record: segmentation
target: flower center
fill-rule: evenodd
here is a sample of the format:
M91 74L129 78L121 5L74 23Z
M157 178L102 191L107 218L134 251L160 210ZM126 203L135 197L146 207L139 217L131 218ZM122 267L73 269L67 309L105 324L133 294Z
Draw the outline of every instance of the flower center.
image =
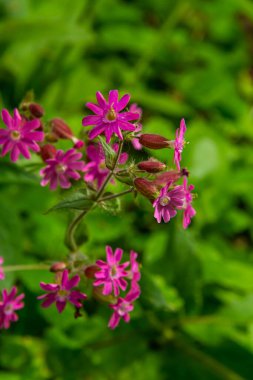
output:
M60 301L64 301L68 295L69 293L70 292L64 289L61 289L57 292L58 298Z
M4 309L5 316L6 315L11 315L13 312L13 308L12 304L7 304Z
M114 110L112 106L107 113L106 116L105 116L108 121L112 121L116 120L117 116L117 114L115 110Z
M19 131L15 130L11 132L10 135L11 139L15 141L18 141L20 139L21 135Z
M162 196L159 201L160 205L163 206L167 206L171 199L169 198L171 197L166 196Z
M111 278L117 278L117 268L114 264L111 268L111 272L110 275L111 273Z
M129 304L127 302L123 302L125 303L122 303L118 310L118 314L121 316L124 316L128 311Z
M58 172L59 174L63 173L67 170L67 166L63 164L58 164L56 167L57 174Z

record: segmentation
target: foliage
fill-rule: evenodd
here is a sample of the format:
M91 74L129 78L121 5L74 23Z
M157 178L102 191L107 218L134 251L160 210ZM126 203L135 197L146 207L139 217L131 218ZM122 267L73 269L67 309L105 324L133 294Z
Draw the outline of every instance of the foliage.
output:
M107 213L101 209L87 215L87 232L89 239L82 248L96 258L104 252L104 243L141 253L143 295L130 325L120 325L119 329L112 332L105 327L111 311L87 301L83 318L74 319L70 308L60 316L54 309L42 310L35 298L40 293L39 280L50 282L51 276L46 271L10 273L1 286L8 286L17 281L26 294L26 308L20 312L20 322L12 327L12 332L1 332L0 378L4 380L95 379L153 379L236 380L252 378L253 281L252 230L253 199L252 194L253 135L252 124L252 61L253 7L250 0L199 1L101 0L77 0L71 3L66 0L0 0L0 107L14 108L29 89L33 89L39 102L45 106L49 118L57 114L67 120L76 133L80 132L84 101L93 101L95 91L119 87L123 93L128 90L147 116L143 119L144 131L172 137L181 117L185 117L188 126L187 139L192 143L184 149L184 159L191 168L191 182L195 184L199 196L195 203L197 215L190 230L182 231L181 223L175 220L158 227L150 211L150 203L138 196L134 208L129 194L122 213ZM33 172L27 174L1 158L0 189L2 204L0 210L0 252L7 264L44 262L62 259L67 252L63 242L66 219L64 212L43 214L58 202L54 193L37 185ZM80 192L79 197L72 200L78 208L86 208L86 197ZM155 151L157 159L166 159L167 152ZM147 153L140 151L137 156L147 159ZM60 207L68 207L63 197Z

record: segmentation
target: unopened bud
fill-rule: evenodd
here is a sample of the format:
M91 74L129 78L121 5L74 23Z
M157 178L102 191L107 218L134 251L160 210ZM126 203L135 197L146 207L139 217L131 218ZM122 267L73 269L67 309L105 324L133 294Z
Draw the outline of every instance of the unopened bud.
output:
M55 118L50 121L52 133L53 132L58 138L65 139L72 139L73 135L73 133L69 126L65 123L65 121L59 118Z
M52 264L50 268L50 271L53 272L60 272L64 270L65 268L66 270L66 263L62 262L56 262Z
M181 171L181 175L184 176L188 177L190 173L186 168L182 168Z
M157 196L158 191L156 186L153 184L154 183L143 178L136 178L134 181L135 189L136 187L137 191L146 197L150 200L154 200Z
M178 179L182 177L182 173L180 171L176 170L172 170L160 174L153 180L154 184L158 186L164 186L170 181L176 182Z
M96 265L94 264L95 265L91 265L85 268L84 273L86 277L90 279L95 278L95 273L101 269Z
M137 167L141 170L143 170L149 173L157 173L163 171L166 167L167 166L163 163L159 161L153 160L149 160L147 161L143 161L139 163L138 163Z
M48 159L49 159L54 157L57 151L57 150L54 145L49 144L45 144L45 145L41 147L40 154L44 162Z
M41 118L44 114L45 113L43 108L40 104L36 103L30 103L29 106L29 110L32 116L36 118Z
M152 149L159 149L168 148L170 145L169 140L166 138L160 135L154 134L142 134L139 138L139 143L145 147Z

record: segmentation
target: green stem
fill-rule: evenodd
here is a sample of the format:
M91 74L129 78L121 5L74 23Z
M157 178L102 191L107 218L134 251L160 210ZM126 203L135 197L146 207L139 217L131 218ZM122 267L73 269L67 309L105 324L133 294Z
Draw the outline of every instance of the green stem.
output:
M30 264L26 265L25 264L21 265L16 265L4 266L3 268L4 272L20 271L27 270L49 270L50 266L45 264Z
M134 189L132 186L131 188L122 192L114 194L109 195L105 197L99 199L99 202L101 202L113 199L124 195L132 192Z
M94 203L87 209L81 212L70 224L67 230L66 235L66 243L69 248L74 252L76 251L78 247L77 246L74 235L77 227L78 225L86 214L94 207L95 203L99 201L103 194L107 185L111 179L114 174L114 171L118 163L122 150L123 145L123 141L120 141L118 150L113 166L111 170L100 189L98 191L94 199Z

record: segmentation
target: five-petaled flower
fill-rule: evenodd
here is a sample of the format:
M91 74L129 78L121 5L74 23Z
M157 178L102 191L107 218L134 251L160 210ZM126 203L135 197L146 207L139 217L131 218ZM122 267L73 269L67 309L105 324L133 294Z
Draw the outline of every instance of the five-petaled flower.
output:
M70 179L78 180L82 177L77 171L83 171L85 166L84 162L79 160L82 158L82 153L78 152L73 148L65 152L59 149L53 158L46 159L47 166L40 171L40 174L43 178L41 182L41 186L46 186L49 182L50 186L50 190L55 190L58 185L63 188L67 188L71 187Z
M96 115L87 116L83 118L82 123L83 126L87 126L94 125L95 127L90 131L89 136L90 139L94 139L96 137L101 134L105 134L106 142L109 143L111 138L113 134L116 134L120 140L123 140L122 130L125 131L133 131L136 129L135 125L129 122L130 121L139 120L139 113L124 111L126 112L121 112L127 105L131 97L126 93L119 101L118 96L118 90L111 90L109 93L108 103L105 99L101 93L99 92L96 93L96 97L98 102L98 105L89 102L85 105Z
M114 329L118 326L119 323L121 318L126 322L128 323L130 320L130 314L129 314L134 308L133 303L140 295L140 291L138 286L137 286L133 288L129 291L129 293L124 297L126 298L119 297L116 303L115 304L111 304L108 306L114 310L114 311L109 321L108 326L109 328Z
M61 313L65 308L66 304L68 301L78 308L82 308L82 300L85 300L87 297L87 295L77 290L72 290L72 288L77 287L80 281L80 277L78 275L74 275L70 280L69 278L68 271L66 268L62 273L58 274L59 278L58 279L58 283L47 284L43 282L40 283L40 287L47 293L36 298L43 299L42 307L46 308L55 302L58 312Z
M8 110L4 109L2 111L2 119L8 129L0 129L0 145L3 145L2 150L2 156L6 155L10 150L10 155L11 161L16 162L18 159L20 154L24 156L26 159L30 159L31 156L29 150L30 149L35 152L39 152L40 148L36 142L44 140L44 133L40 131L35 131L40 127L40 123L39 119L36 119L28 121L21 117L19 113L18 109L14 109L13 117L9 114Z
M174 141L174 161L176 165L178 170L180 170L180 166L181 156L185 142L184 137L187 127L186 129L185 119L181 119L180 126L176 131L176 137Z
M0 280L3 280L5 277L4 270L2 266L2 265L4 262L4 261L3 257L0 256Z
M103 292L102 290L103 295L108 295L113 292L116 297L119 296L120 290L118 289L126 290L127 286L127 282L124 278L129 274L125 269L129 265L129 261L122 264L120 264L121 258L122 260L123 250L117 247L114 254L111 246L106 246L106 252L107 262L101 260L97 260L96 263L100 270L95 273L95 277L96 279L93 284L95 286L99 286L104 285Z
M24 303L22 301L24 297L23 293L17 296L17 288L13 287L8 295L7 289L3 289L2 294L2 299L0 302L0 329L8 329L10 326L11 322L16 322L18 319L18 315L16 314L16 310L18 310L24 307Z
M162 188L158 197L153 203L153 207L155 208L154 216L159 224L163 218L165 223L169 222L171 218L173 218L177 213L176 209L182 209L183 207L185 196L185 192L183 186L179 185L174 187L170 190L169 188L174 183L171 180L166 186Z
M193 197L191 193L194 189L194 185L192 185L192 184L188 186L188 182L187 177L184 177L183 184L184 189L185 193L185 197L183 207L184 211L183 216L183 228L186 229L191 222L191 220L196 214L196 210L192 207L192 203Z

